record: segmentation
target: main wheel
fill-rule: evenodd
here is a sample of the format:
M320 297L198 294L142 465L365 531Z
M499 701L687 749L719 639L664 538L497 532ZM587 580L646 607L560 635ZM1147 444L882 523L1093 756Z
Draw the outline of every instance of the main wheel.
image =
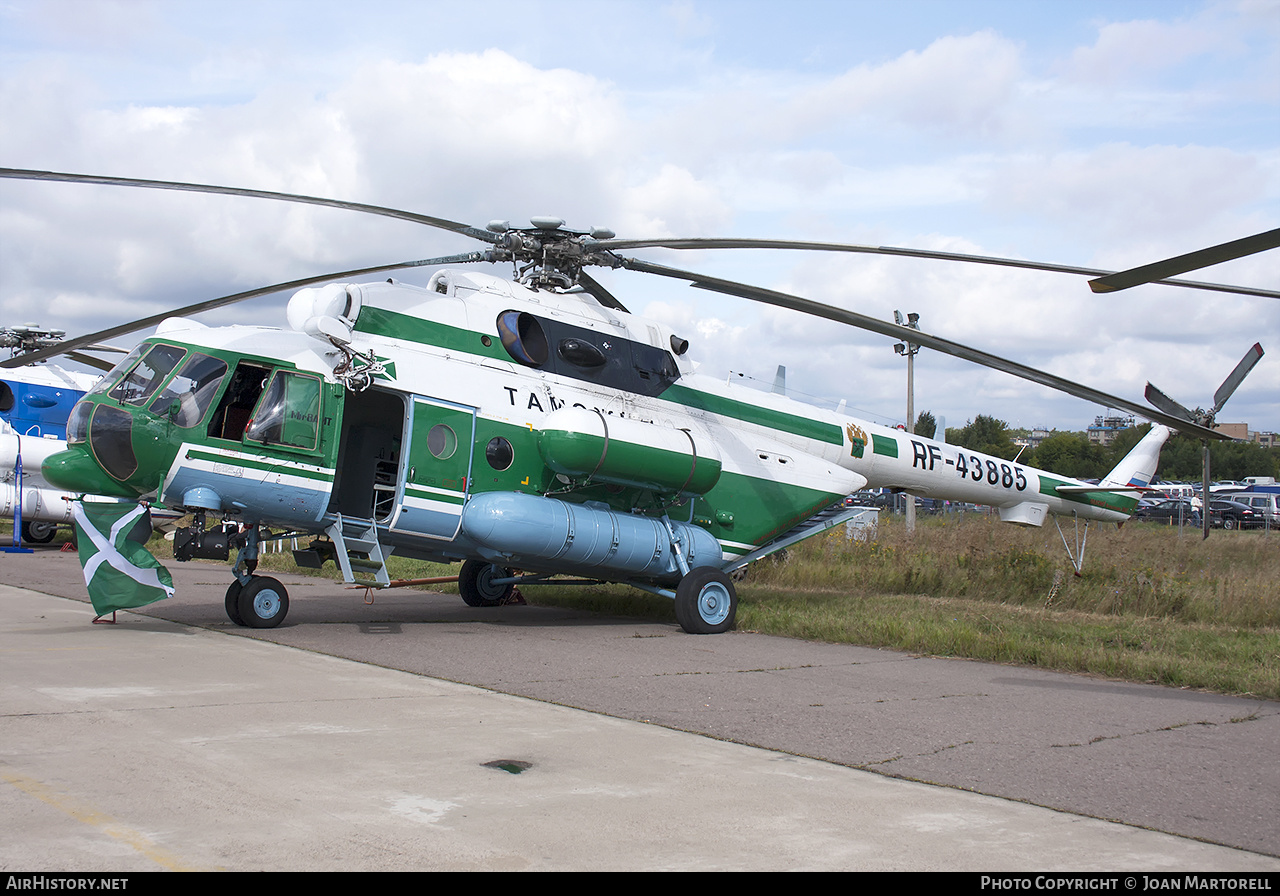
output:
M256 628L272 628L278 626L286 616L289 604L287 592L283 585L273 578L254 576L248 585L243 586L237 600L237 608L245 626Z
M711 567L699 567L690 571L677 585L675 601L675 610L678 622L685 631L692 634L714 634L729 631L735 623L737 598L735 588L729 577L719 570Z
M470 607L491 607L501 605L509 599L514 589L514 583L502 585L495 584L493 580L512 577L512 570L478 560L468 560L463 563L459 576L458 585L463 601Z
M224 606L229 619L235 624L239 626L246 626L246 622L240 613L238 601L242 590L242 586L238 579L232 582L228 587L226 593Z
M52 541L57 531L57 523L36 521L22 521L21 526L21 537L24 542L39 544L46 544Z

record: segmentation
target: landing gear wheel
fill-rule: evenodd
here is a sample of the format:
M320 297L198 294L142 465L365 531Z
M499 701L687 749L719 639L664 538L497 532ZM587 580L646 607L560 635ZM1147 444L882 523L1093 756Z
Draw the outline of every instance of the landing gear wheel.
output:
M21 537L23 542L38 544L46 544L52 541L57 531L57 523L34 521L23 521L21 525Z
M225 610L230 620L235 624L239 626L246 626L246 622L240 613L238 603L242 589L242 585L238 580L235 580L228 586L225 597Z
M511 570L479 560L468 560L463 563L459 576L458 585L463 601L470 607L490 607L502 605L509 599L514 589L514 583L502 585L494 584L493 579L512 577Z
M276 627L283 621L288 611L289 602L287 592L283 585L273 578L253 576L248 585L243 586L237 600L237 607L244 624L249 627L263 629Z
M735 622L737 600L735 587L729 577L719 570L711 567L700 567L692 570L680 580L676 590L675 609L677 620L685 631L692 634L715 634L731 630Z

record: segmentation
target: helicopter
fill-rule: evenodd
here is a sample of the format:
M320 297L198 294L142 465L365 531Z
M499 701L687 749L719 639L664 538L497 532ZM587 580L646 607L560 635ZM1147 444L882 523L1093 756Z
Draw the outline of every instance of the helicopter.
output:
M397 209L241 188L0 168L2 177L212 193L329 206L413 221L484 242L485 250L333 273L221 297L30 352L0 366L35 361L145 327L157 327L74 406L67 424L67 449L44 460L44 475L63 489L164 505L195 517L175 534L175 559L227 559L237 550L224 607L234 623L263 629L281 624L289 608L284 585L255 571L266 538L305 534L315 540L294 555L302 566L335 562L347 582L388 588L387 555L462 564L457 584L464 602L477 607L502 605L517 585L552 581L617 582L671 599L681 628L696 635L729 631L737 615L734 571L849 518L836 507L846 495L870 487L993 506L1006 523L1041 527L1048 517L1123 523L1154 475L1160 447L1174 428L1206 439L1227 437L1205 426L927 333L784 293L663 266L618 254L632 248L774 248L894 254L1105 275L1112 272L928 251L775 240L624 240L605 229L571 230L556 218L534 218L526 229L499 220L481 228ZM688 341L662 322L633 314L585 270L593 265L651 273L734 296L795 309L952 354L1112 407L1131 409L1156 425L1101 483L1087 483L710 377L695 370ZM265 294L291 290L284 327L202 325L189 315ZM353 278L409 267L436 268L425 286ZM456 266L479 262L513 264L511 279ZM1166 279L1158 281L1212 290L1219 285Z
M101 374L90 374L47 362L6 371L0 377L0 516L22 520L18 529L20 542L44 544L53 540L58 526L72 522L71 494L51 487L40 475L44 458L65 449L66 420L72 408L98 380ZM55 345L65 337L65 331L43 328L35 323L0 328L0 348L10 348L14 354ZM108 371L113 365L90 355L77 353L77 360Z

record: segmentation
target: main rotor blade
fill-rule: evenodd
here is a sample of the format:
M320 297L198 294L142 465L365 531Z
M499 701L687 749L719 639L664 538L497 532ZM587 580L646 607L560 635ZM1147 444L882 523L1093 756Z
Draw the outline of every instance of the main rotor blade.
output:
M98 370L105 372L109 371L114 367L116 362L103 359L77 351L68 351L66 354L68 358Z
M625 306L602 285L583 270L579 272L577 277L579 285L603 306L624 312L629 313Z
M0 168L0 177L16 179L94 184L250 197L336 208L395 218L451 231L492 244L496 243L502 238L491 232L448 220L397 209L295 194L231 187L178 182L7 168Z
M61 342L55 346L20 355L0 362L0 368L13 368L40 361L87 347L99 341L134 332L158 324L167 318L188 316L261 296L355 276L413 267L481 261L485 260L485 253L477 252L460 255L382 265L327 274L280 283L193 304L115 326Z
M1231 373L1222 383L1214 395L1214 407L1211 413L1216 415L1243 380L1261 358L1264 353L1260 343L1255 343L1247 352Z
M622 258L624 268L687 281L693 286L793 310L875 332L906 342L924 346L1061 391L1106 407L1125 409L1143 417L1203 438L1224 439L1229 437L1180 418L1009 360L910 328L788 294L627 258Z
M652 239L616 239L587 242L588 248L605 250L647 248L691 249L779 249L838 252L894 256L973 263L1098 277L1115 273L1099 269L1017 259L885 246L747 238L684 238L670 239L656 238ZM1163 285L1280 299L1280 291L1188 280L1159 279L1154 281Z
M1168 277L1275 248L1280 246L1280 228L1265 232L1105 276L1088 282L1092 291L1102 293L1126 289L1133 286L1161 280Z

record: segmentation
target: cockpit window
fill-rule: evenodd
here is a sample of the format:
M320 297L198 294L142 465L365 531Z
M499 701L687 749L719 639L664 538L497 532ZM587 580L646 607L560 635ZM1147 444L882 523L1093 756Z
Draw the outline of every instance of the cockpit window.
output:
M136 472L138 464L131 442L133 417L129 412L108 404L91 405L92 415L89 427L89 446L99 465L110 475L120 481L126 480Z
M151 412L161 416L170 415L175 425L184 428L191 428L199 424L210 407L227 371L226 363L216 358L194 351L170 382L150 406Z
M161 344L153 346L124 378L109 392L109 396L124 404L140 405L147 401L176 366L185 354L187 350L174 346Z
M69 445L82 443L86 440L89 420L95 404L81 399L73 408L67 423L67 441Z
M132 368L150 346L144 343L137 346L132 350L105 375L87 394L91 396L95 395L106 394L115 384L119 382L124 373Z
M320 406L321 382L317 377L281 371L276 371L245 434L245 439L306 449L316 448Z

